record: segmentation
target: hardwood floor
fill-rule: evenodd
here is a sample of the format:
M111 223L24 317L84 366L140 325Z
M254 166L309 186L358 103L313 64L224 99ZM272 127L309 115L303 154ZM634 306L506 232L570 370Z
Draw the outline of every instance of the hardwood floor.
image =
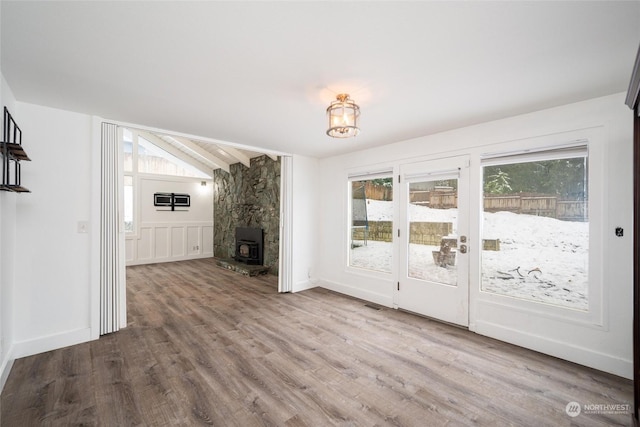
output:
M99 340L16 360L1 397L1 426L72 425L123 426L127 425L306 426L348 425L361 426L515 425L524 426L587 426L630 425L631 417L628 410L621 414L583 413L572 419L564 410L569 402L598 405L631 404L633 399L630 381L484 337L450 326L393 309L381 308L319 288L295 294L277 294L275 277L247 278L214 266L212 259L132 267L127 268L129 327Z

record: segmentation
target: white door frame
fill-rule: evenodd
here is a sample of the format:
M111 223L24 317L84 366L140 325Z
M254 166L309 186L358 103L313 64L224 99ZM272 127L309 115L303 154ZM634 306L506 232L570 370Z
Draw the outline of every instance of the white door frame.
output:
M414 312L448 322L467 327L469 323L469 251L471 246L469 240L469 156L465 155L413 163L401 164L399 170L400 195L399 199L400 211L398 230L399 255L398 285L395 291L398 308ZM458 207L457 230L458 241L456 251L457 284L453 285L441 283L435 280L425 280L410 277L408 272L409 266L409 183L452 178L458 178Z

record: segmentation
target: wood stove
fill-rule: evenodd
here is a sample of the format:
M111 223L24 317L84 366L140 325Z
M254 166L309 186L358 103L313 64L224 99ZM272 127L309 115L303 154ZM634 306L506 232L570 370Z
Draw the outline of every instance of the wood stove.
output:
M257 265L263 265L263 232L262 228L244 227L237 227L235 235L235 253L234 260L248 264Z

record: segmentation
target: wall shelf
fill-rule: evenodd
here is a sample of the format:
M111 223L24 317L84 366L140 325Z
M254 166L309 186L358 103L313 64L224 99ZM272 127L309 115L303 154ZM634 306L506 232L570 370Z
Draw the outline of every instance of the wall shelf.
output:
M10 158L20 161L30 161L30 160L25 151L20 144L8 142L1 142L3 145L3 150L6 146L7 153Z
M20 193L30 192L30 190L22 186L18 185L0 185L0 191L8 191Z
M0 150L3 156L2 169L2 181L0 185L0 191L8 191L20 193L30 192L31 191L21 185L21 161L31 161L22 146L22 132L13 119L6 106L4 108L4 137L0 144Z

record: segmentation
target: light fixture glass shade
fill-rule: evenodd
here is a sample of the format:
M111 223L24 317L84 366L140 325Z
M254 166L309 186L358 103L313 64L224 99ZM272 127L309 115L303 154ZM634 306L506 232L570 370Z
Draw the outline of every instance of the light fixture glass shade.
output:
M354 101L350 100L348 94L338 94L336 101L332 101L330 105L327 109L328 127L326 134L335 138L346 138L358 136L360 130L358 126L358 121L360 113L360 108Z

